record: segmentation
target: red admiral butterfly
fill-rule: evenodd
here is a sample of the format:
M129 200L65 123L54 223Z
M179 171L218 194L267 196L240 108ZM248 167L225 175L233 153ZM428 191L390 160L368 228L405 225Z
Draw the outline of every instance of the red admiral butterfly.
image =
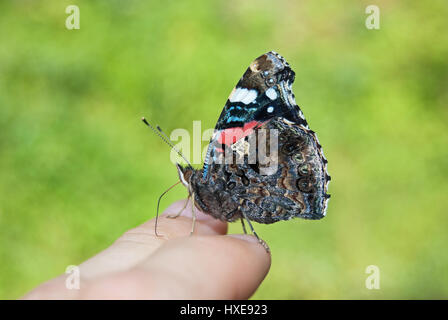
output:
M283 57L272 51L259 57L252 62L230 95L216 125L214 134L210 142L204 167L198 170L190 166L184 167L177 164L180 180L187 188L195 206L202 211L224 221L234 221L241 218L245 232L244 220L246 220L257 238L250 221L268 224L297 217L307 219L320 219L325 216L329 197L327 191L330 178L327 171L327 162L316 135L309 127L302 112L296 102L291 89L295 74ZM266 135L266 141L271 143L268 160L276 159L276 167L268 166L259 160L249 161L252 154L260 152L260 142L259 135L263 130ZM222 161L229 156L237 161Z

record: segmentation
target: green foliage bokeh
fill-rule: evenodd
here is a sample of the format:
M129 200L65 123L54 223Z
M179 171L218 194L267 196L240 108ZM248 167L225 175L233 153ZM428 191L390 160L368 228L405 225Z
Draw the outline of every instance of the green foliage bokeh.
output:
M319 221L296 220L255 227L272 248L272 270L253 298L264 299L335 299L448 298L447 214L448 172L448 49L447 25L448 6L446 1L377 1L381 11L381 30L368 30L365 25L367 1L258 1L136 1L2 1L0 8L0 298L18 298L37 285L64 272L67 265L78 264L109 245L124 232L154 216L157 196L178 179L176 170L169 160L169 148L139 121L144 115L168 132L180 127L191 130L193 120L202 120L202 129L213 128L229 93L251 61L264 52L275 50L284 56L296 72L295 95L312 129L317 132L329 162L331 200L327 217ZM65 27L66 6L72 4L80 6L81 29L68 31ZM381 273L381 290L367 290L365 268L370 265L379 266ZM185 188L177 187L164 200L164 206L187 195ZM241 232L240 224L234 224L230 232Z

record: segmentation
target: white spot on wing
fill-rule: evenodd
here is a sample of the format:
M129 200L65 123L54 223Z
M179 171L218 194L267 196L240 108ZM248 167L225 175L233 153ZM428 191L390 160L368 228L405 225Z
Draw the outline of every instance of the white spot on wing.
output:
M270 88L265 92L267 93L265 93L268 98L272 100L273 100L277 99L277 95L278 97L276 90L274 88Z
M249 104L255 102L255 101L257 97L257 91L255 90L249 90L248 93L241 101L242 102L245 104Z
M247 105L248 104L253 103L257 97L257 91L253 89L249 90L245 88L236 88L236 90L230 95L229 100L231 102L241 102Z
M231 102L240 102L247 94L248 92L248 90L244 88L237 88L237 89L234 95L233 100L233 101L231 99Z

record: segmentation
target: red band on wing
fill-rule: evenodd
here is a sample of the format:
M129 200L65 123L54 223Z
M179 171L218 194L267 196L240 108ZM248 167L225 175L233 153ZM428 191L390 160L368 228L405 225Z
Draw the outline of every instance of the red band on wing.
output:
M264 124L264 122L250 121L243 126L245 127L238 127L230 128L222 130L219 136L218 137L218 142L221 144L225 144L230 146L240 139L243 138L248 135L251 134L256 126L260 126Z

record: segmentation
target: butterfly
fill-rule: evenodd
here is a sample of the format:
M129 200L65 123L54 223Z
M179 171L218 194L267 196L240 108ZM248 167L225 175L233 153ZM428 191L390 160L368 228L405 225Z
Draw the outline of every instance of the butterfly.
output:
M218 120L208 148L204 165L200 170L190 166L177 165L180 181L188 189L189 195L196 207L203 212L221 220L230 222L240 219L246 232L244 221L248 222L253 233L257 236L250 221L268 224L297 217L305 219L320 219L325 216L330 195L327 193L330 177L327 171L327 161L315 132L311 130L300 108L296 103L292 88L295 77L295 73L285 59L273 50L255 59L247 69L229 96ZM262 149L263 140L267 144L263 159L258 156ZM261 140L262 132L265 138Z
M254 230L251 221L268 224L297 217L315 220L325 217L330 196L327 192L331 178L327 170L327 161L315 132L311 130L300 108L296 103L292 88L295 77L295 73L283 57L273 50L255 59L250 65L230 94L218 120L206 154L203 168L196 170L157 125L157 130L143 118L143 122L184 159L188 166L176 164L180 180L187 189L194 206L203 212L223 221L233 222L239 218L246 234L245 221L249 224L250 229L264 247L269 251L267 246ZM157 213L161 199L174 185L160 196L157 205ZM191 232L193 234L195 222L195 213L192 209L193 222ZM157 214L155 225L155 234L157 235ZM174 218L181 214L182 210L176 215L167 217Z

